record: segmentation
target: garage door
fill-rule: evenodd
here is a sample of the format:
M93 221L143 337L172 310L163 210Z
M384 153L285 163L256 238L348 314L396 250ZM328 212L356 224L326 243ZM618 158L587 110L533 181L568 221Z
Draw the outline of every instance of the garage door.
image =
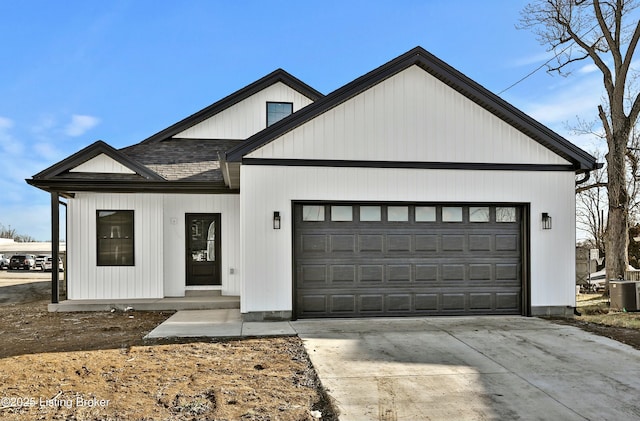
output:
M505 206L441 204L389 204L299 203L294 205L295 314L297 318L320 317L356 317L424 315L522 314L522 246L521 242L522 209L517 206Z

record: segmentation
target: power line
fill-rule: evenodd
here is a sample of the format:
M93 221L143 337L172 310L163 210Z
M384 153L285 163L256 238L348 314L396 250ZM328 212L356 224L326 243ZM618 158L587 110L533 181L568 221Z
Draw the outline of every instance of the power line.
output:
M552 61L562 54L574 45L576 41L572 41L572 42L559 52L554 55L554 56L538 67L520 79L501 91L497 94L498 96L502 94L525 80L530 77L541 69L546 66ZM579 37L582 38L599 26L599 24L596 24L590 29L581 36Z

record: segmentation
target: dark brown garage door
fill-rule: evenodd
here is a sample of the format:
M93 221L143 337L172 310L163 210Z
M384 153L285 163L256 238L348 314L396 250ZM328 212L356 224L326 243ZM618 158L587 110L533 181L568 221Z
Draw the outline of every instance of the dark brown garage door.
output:
M300 203L294 205L295 221L294 231L295 299L295 313L298 318L319 317L356 317L424 315L522 314L522 246L521 241L522 209L517 206L462 205L452 204L334 204Z

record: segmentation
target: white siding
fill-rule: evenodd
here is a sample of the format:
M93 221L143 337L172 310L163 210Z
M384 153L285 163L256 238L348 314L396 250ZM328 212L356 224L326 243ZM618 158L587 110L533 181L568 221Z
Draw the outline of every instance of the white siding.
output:
M166 257L163 264L165 281L164 296L183 296L186 282L185 267L186 260L185 245L185 213L221 213L221 261L222 295L240 295L240 277L239 273L240 265L239 195L216 195L166 194L164 198L164 252ZM233 268L234 274L230 273Z
M111 173L132 174L136 174L132 170L104 154L100 154L70 170L70 172L99 173Z
M241 166L241 227L243 259L243 287L241 297L241 312L292 310L292 202L302 200L347 201L400 201L529 203L531 212L530 252L531 276L531 306L575 306L575 219L574 176L572 172L525 172L342 168L245 166ZM553 230L542 230L540 221L542 212L547 212L553 217ZM274 230L271 223L273 211L281 211L282 229Z
M308 105L313 101L295 90L282 83L278 82L200 123L189 128L173 137L178 138L223 139L245 139L266 127L266 102L292 102L294 112Z
M192 195L170 194L116 194L76 193L75 197L68 201L68 238L67 242L68 264L68 299L113 299L136 298L161 298L165 296L183 296L185 291L185 213L221 213L222 231L221 255L222 293L226 295L238 295L240 291L238 269L240 265L238 195ZM96 260L96 210L134 210L135 250L135 267L98 267ZM236 274L229 274L232 267Z
M403 161L516 163L537 164L568 164L568 162L416 66L412 66L349 100L341 104L248 155L257 158L314 159Z
M68 299L162 298L163 294L163 282L162 265L163 259L162 196L151 194L112 194L76 193L75 198L68 201L68 237L67 241L68 265ZM134 228L135 266L117 267L98 267L96 259L97 249L96 210L134 210Z

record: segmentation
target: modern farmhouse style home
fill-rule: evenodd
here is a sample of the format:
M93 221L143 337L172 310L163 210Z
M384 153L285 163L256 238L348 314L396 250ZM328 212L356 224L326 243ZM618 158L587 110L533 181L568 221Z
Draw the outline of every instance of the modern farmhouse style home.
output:
M68 301L182 298L192 290L219 290L222 295L238 296L244 320L429 315L564 315L573 313L575 302L575 174L583 183L598 165L595 158L424 50L419 46L325 96L280 69L135 145L118 150L100 140L27 180L30 184L51 193L54 245L59 231L57 221L60 197L64 197L67 208ZM53 302L57 301L57 282L54 278Z

